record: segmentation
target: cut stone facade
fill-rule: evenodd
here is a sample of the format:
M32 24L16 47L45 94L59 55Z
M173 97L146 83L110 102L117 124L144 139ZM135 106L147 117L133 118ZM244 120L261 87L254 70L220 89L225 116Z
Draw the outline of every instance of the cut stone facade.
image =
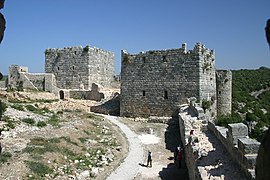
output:
M62 49L57 49L53 48L45 50L45 72L54 74L56 79L56 84L58 88L63 89L81 89L90 90L93 83L99 84L104 87L111 87L111 83L114 79L114 56L113 52L106 51L95 47L88 46L84 47L84 48L80 46L76 47L66 47Z
M134 55L130 54L125 51L122 51L121 84L120 113L121 116L140 116L147 117L152 115L157 116L170 116L177 113L180 105L186 103L188 97L196 97L201 102L204 100L211 101L211 106L210 111L212 116L216 116L216 79L215 58L215 54L213 50L210 50L200 43L197 43L193 50L187 50L186 44L182 44L182 48L165 50L158 50L143 52Z
M227 113L230 113L232 108L231 106L232 98L232 73L231 71L223 70L218 70L217 72L216 70L217 88L217 114L220 115L227 115Z

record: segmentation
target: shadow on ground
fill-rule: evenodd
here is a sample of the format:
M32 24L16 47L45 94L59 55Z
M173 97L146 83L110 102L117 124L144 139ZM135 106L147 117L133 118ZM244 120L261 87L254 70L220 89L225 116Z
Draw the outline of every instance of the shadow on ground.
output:
M173 163L169 163L166 168L164 168L159 172L159 176L164 180L176 180L174 179L188 180L188 173L183 159L182 162L182 168L179 168L178 165L179 165L177 161L175 163L173 160L174 160L175 152L177 147L182 144L181 141L179 129L179 124L178 117L173 117L168 121L168 125L165 132L165 139L166 149L170 150L172 153L170 157L167 158L170 160L172 160L172 162Z

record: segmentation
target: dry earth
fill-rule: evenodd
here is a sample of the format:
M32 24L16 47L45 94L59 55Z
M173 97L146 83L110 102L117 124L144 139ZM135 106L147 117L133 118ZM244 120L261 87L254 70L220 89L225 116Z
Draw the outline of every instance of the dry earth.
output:
M6 163L0 158L1 163L0 168L0 179L87 179L95 177L95 179L104 179L116 169L128 154L128 143L125 137L117 126L106 119L102 117L88 112L90 106L98 104L93 101L74 100L62 101L54 100L55 98L51 93L22 93L14 92L8 93L1 90L0 97L8 106L4 119L1 123L5 129L2 133L1 140L3 151L2 155L7 152L11 154ZM150 123L146 120L137 122L135 119L121 118L116 118L121 122L127 125L133 131L137 134L143 145L145 157L143 162L137 162L139 169L135 179L188 179L186 168L178 169L173 159L173 151L180 141L177 122L172 120L168 124L156 123ZM149 149L153 154L153 168L145 167L146 161L146 156ZM46 122L46 127L40 127L37 126L37 122ZM30 124L24 119L33 119L35 124ZM9 127L11 121L16 128L13 129ZM29 109L29 105L34 106L37 110Z

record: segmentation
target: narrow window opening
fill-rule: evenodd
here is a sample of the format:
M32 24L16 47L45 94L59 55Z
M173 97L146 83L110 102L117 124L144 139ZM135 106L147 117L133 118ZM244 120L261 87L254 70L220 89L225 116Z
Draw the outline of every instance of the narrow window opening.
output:
M144 56L143 58L143 63L147 62L146 61L146 58Z
M221 91L217 92L220 94L221 94Z
M168 99L168 91L165 90L164 93L164 99Z
M60 69L58 66L57 68L58 72Z
M72 70L75 70L75 66L72 66Z
M77 53L77 51L74 51L75 56Z
M145 91L143 89L143 96L145 96Z

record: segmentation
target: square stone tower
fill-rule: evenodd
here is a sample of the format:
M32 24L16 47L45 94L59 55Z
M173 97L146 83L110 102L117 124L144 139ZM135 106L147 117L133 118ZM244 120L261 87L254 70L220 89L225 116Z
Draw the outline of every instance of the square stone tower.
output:
M54 74L56 81L56 86L61 89L83 89L90 90L93 82L106 88L110 87L113 80L114 74L114 53L97 48L88 46L84 47L79 46L77 47L66 47L62 49L57 49L53 48L45 50L45 72Z
M216 83L215 54L213 50L210 50L200 43L197 43L193 49L194 50L187 50L186 44L183 44L181 48L165 50L155 50L144 52L137 54L130 54L125 51L122 51L121 84L120 111L120 116L130 116L134 117L139 116L171 116L177 113L180 105L187 103L187 98L192 97L196 97L198 101L210 101L215 115L216 113Z

